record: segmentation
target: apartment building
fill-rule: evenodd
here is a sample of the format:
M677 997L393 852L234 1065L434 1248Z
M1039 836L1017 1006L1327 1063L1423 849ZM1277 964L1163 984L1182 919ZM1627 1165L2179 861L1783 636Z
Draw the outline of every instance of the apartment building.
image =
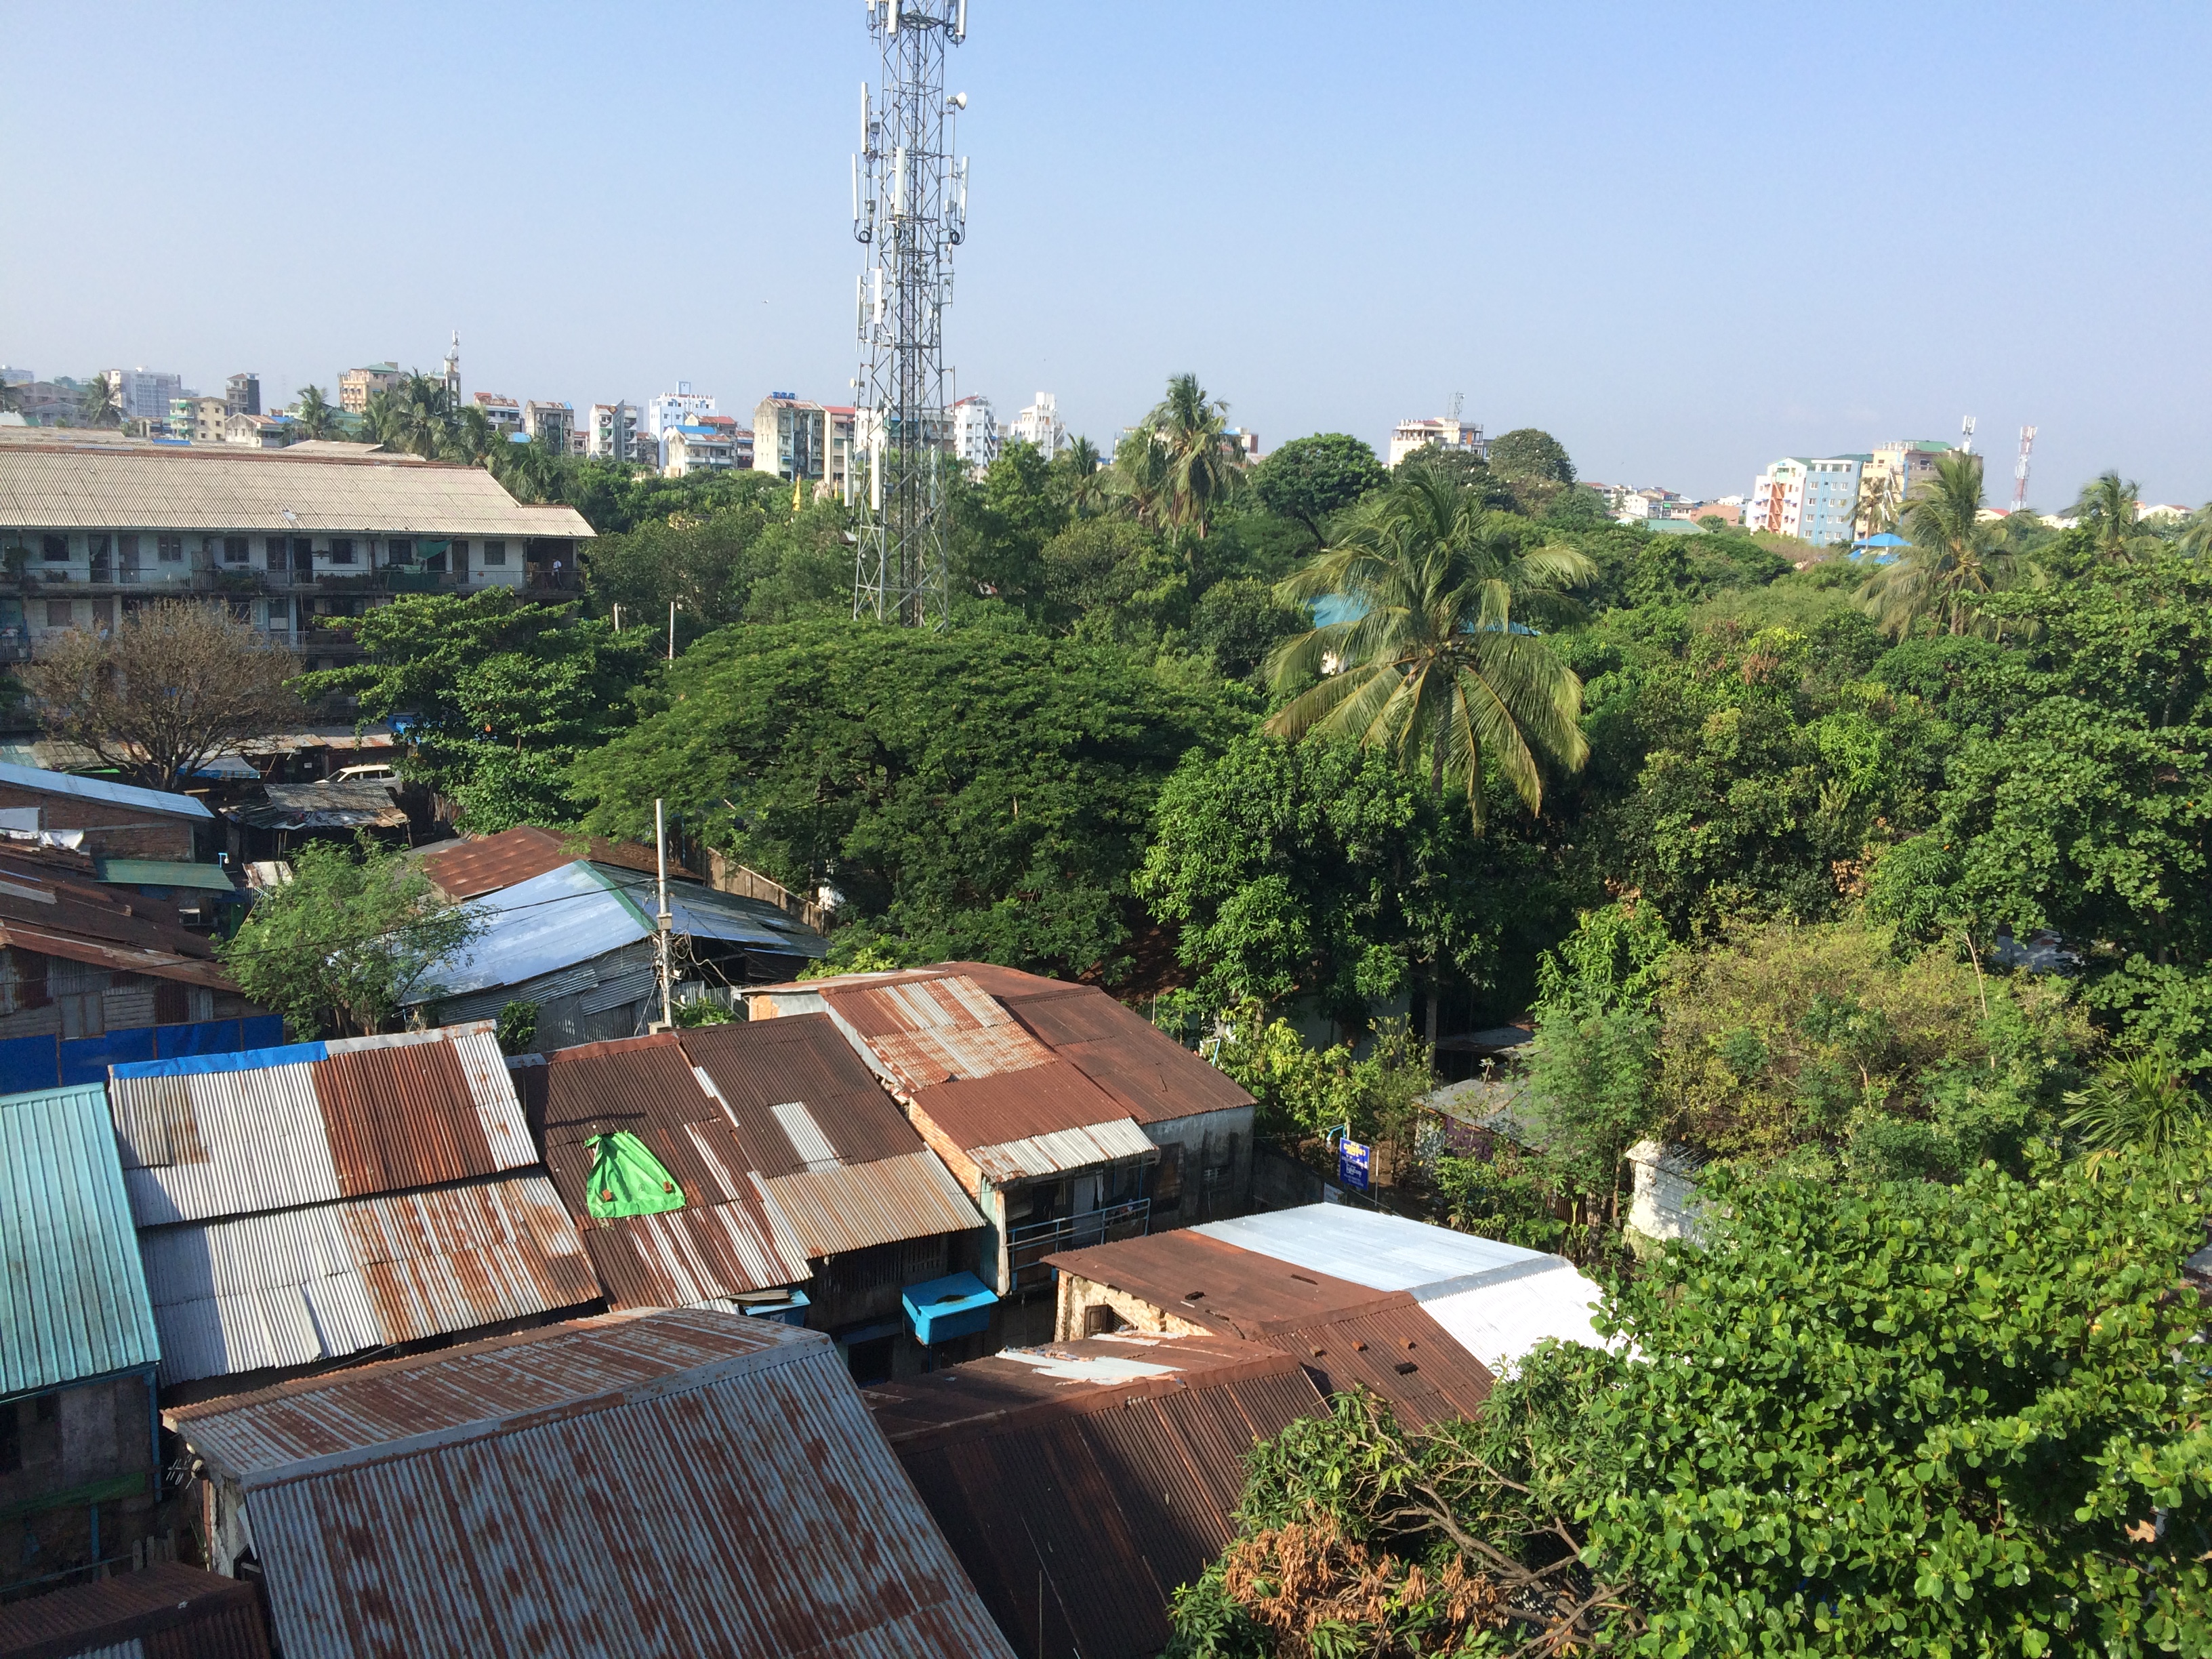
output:
M1744 527L1797 538L1819 547L1849 543L1853 539L1863 471L1871 457L1864 453L1822 457L1787 457L1777 460L1756 479L1743 509Z
M473 405L481 410L495 431L504 436L512 436L523 431L523 415L521 406L515 399L503 394L479 392L472 395Z
M242 372L228 377L223 401L228 413L258 416L262 413L261 390L258 374L249 372Z
M581 436L577 433L573 406L565 401L528 400L523 408L523 430L531 441L562 453L570 453L574 443Z
M973 474L980 475L987 471L998 453L1000 443L998 425L990 399L982 394L973 394L957 400L951 410L953 453Z
M290 418L239 411L228 415L222 425L222 441L252 448L273 449L289 447L298 428Z
M1048 460L1057 455L1068 443L1067 431L1057 410L1056 396L1048 392L1039 391L1032 404L1024 407L1007 425L1004 440L1009 443L1027 443L1036 447Z
M389 392L397 388L404 378L396 362L389 361L343 371L339 378L339 405L342 412L357 416L366 411L369 398L377 392Z
M1863 474L1863 487L1867 498L1881 500L1899 512L1914 490L1935 477L1937 459L1957 450L1948 442L1929 440L1901 440L1878 446L1869 456Z
M641 462L659 464L658 441L644 428L642 414L636 404L623 402L591 404L584 430L586 455L624 463Z
M194 394L173 399L167 413L167 435L197 444L212 444L224 441L226 422L230 414L223 398Z
M21 660L43 635L65 629L105 627L150 600L185 598L221 604L276 641L296 645L311 667L337 666L360 655L348 623L401 592L574 587L578 546L593 532L573 507L518 504L485 469L380 455L345 456L223 444L204 449L40 430L0 445L0 659Z
M1469 453L1475 459L1486 461L1489 448L1481 426L1453 417L1401 420L1394 429L1389 447L1388 465L1394 470L1407 457L1425 448L1433 447Z
M829 411L824 405L799 399L793 392L773 392L756 406L754 427L754 470L773 472L787 480L824 480L828 466Z
M754 434L738 427L730 417L711 417L706 421L672 425L662 435L659 444L667 458L661 470L666 477L679 477L702 471L752 470ZM643 441L649 446L654 441L648 436Z

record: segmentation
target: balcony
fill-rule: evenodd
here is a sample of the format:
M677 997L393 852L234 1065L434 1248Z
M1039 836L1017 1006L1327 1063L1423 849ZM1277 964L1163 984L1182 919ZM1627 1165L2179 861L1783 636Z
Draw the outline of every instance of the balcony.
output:
M1009 1228L1007 1234L1009 1265L1012 1287L1017 1290L1048 1282L1054 1270L1043 1265L1043 1258L1056 1253L1143 1235L1149 1231L1150 1199L1140 1199L1070 1216Z

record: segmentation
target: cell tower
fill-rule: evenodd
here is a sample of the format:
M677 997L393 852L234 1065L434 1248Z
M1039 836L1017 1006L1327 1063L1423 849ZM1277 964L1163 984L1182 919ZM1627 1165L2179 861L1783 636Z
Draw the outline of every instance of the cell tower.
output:
M945 489L950 435L942 349L942 312L951 298L951 253L964 239L968 164L954 156L955 119L967 96L944 94L946 52L965 40L966 0L866 0L867 26L881 52L877 92L861 88L862 147L853 163L854 234L869 252L856 292L857 326L864 359L856 387L855 456L847 470L847 495L866 489L854 580L854 614L911 626L942 628L950 618Z
M2020 430L2019 452L2014 472L2015 483L2010 511L2015 514L2026 509L2031 453L2037 430L2034 426L2024 426Z
M1969 454L1972 453L1972 444L1977 427L1976 417L1971 415L1962 417L1960 453Z

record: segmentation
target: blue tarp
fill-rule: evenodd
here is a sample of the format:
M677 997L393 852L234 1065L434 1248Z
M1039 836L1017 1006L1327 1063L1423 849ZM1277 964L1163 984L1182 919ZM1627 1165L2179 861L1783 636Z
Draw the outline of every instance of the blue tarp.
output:
M283 1036L282 1017L271 1016L128 1029L94 1037L64 1041L52 1035L0 1040L0 1094L106 1081L110 1066L119 1066L138 1073L234 1068L241 1048L254 1044L264 1053Z
M119 1078L212 1074L317 1061L327 1057L327 1046L320 1042L223 1052L199 1052L118 1066L115 1074Z

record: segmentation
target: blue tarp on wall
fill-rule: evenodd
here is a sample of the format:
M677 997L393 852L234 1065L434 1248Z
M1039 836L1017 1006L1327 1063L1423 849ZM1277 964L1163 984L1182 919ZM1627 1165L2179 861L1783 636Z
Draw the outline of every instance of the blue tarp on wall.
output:
M227 1054L280 1046L283 1037L282 1017L271 1015L248 1018L192 1023L113 1031L96 1037L64 1041L54 1036L0 1039L0 1093L13 1093L89 1083L106 1083L110 1066Z

